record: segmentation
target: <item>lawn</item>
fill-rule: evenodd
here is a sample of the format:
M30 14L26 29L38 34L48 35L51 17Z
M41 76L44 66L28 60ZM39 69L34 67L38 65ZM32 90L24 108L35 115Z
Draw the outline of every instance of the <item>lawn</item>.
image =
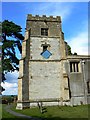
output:
M2 116L2 104L0 104L0 120L1 120Z
M29 109L20 110L16 110L15 107L16 107L15 104L12 108L12 110L14 110L15 111L29 116L41 118L45 118L47 120L75 120L73 119L77 120L75 119L82 120L88 120L88 106L87 105L75 106L76 107L64 106L60 107L58 106L46 107L47 112L46 112L42 114L39 109L38 107Z
M0 107L0 109L2 112L2 119L0 119L1 120L20 120L20 118L10 114L5 110L6 105L2 105L2 111ZM1 113L0 112L0 114L1 114Z

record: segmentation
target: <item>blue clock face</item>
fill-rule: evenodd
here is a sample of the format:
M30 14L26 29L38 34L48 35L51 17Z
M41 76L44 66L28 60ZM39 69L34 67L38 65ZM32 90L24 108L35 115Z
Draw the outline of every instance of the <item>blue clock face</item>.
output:
M52 54L47 50L44 51L40 54L46 59L48 59Z

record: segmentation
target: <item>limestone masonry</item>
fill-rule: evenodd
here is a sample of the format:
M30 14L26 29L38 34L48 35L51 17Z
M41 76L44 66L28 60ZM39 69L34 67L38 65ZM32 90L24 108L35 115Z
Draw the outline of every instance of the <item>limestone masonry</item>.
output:
M22 57L19 63L20 67L19 71L18 86L18 96L17 109L24 109L22 108L28 107L37 106L39 102L43 104L43 106L60 105L71 105L71 106L75 105L86 104L90 103L90 73L89 75L90 69L90 56L80 55L69 55L68 51L67 46L64 40L64 34L62 31L61 18L60 16L52 17L54 16L46 17L44 14L42 17L37 15L33 16L30 14L27 15L26 26L25 39L23 40L22 47Z

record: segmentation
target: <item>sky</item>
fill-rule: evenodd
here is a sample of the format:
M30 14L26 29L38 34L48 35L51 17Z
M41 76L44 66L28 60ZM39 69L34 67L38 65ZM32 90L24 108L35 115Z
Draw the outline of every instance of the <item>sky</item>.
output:
M7 20L12 21L17 24L21 26L22 28L22 34L24 35L26 24L26 22L27 14L38 15L43 16L41 15L51 16L49 15L57 16L61 16L62 22L62 30L64 33L65 40L71 47L72 53L77 52L78 55L87 55L89 51L88 50L88 45L90 44L88 41L88 2L2 2L2 21ZM18 84L17 86L18 79L17 81L18 76L18 72L16 70L15 72L9 73L6 75L6 79L5 83L1 83L3 84L1 85L7 89L2 93L5 95L12 95L17 94L17 90Z

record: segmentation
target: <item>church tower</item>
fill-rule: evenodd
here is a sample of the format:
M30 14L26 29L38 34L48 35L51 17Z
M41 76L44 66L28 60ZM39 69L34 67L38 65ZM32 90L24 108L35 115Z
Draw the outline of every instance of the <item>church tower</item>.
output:
M42 102L44 106L45 105L57 105L59 102L61 105L62 101L69 101L69 95L68 82L68 78L66 72L64 68L64 61L66 58L66 54L64 38L64 34L62 31L61 22L61 18L60 16L52 17L54 16L46 17L44 14L42 17L37 15L35 16L33 16L30 14L27 15L26 27L25 38L22 44L22 57L20 61L20 65L18 83L18 98L17 109L22 109L25 107L36 106L38 102Z

